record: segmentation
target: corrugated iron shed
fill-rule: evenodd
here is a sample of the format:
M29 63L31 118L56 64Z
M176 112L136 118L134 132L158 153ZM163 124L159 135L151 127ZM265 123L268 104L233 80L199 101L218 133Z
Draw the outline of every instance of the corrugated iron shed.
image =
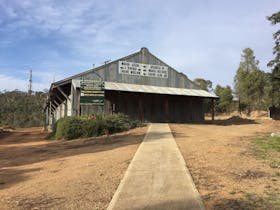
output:
M204 108L205 102L209 103L210 98L212 106L212 119L214 119L214 99L219 98L214 94L203 90L184 74L179 72L151 53L144 47L139 51L93 69L89 70L59 81L52 83L49 92L49 96L44 108L46 115L46 125L51 125L61 117L70 116L90 115L94 113L102 112L107 115L115 113L123 113L144 121L157 122L203 122L205 109ZM89 84L95 85L104 82L105 89L103 94L97 93L93 87L88 87L90 91L85 94L80 85L83 81L90 81ZM96 103L97 97L102 103ZM87 103L83 102L87 99Z

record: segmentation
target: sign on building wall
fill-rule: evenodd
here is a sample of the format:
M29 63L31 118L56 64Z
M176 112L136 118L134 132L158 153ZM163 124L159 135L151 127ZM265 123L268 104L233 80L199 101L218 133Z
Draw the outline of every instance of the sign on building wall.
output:
M83 105L104 105L104 92L105 94L104 87L104 83L103 81L85 80L81 80L80 83L80 88L81 92L80 99L80 104Z
M140 76L154 77L163 78L168 78L168 68L167 66L155 65L148 64L138 63L123 61L119 61L119 74L137 75Z

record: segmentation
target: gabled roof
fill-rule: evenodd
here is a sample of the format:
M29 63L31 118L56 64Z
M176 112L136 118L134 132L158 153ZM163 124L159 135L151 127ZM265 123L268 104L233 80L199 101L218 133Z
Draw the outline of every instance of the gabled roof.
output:
M110 64L118 62L122 60L126 60L131 58L135 56L140 53L142 52L140 51L146 51L153 57L157 60L159 61L166 66L180 74L184 75L188 80L188 77L184 74L181 72L179 72L169 65L151 53L147 48L143 47L140 50L127 56L123 57L113 61L107 63L92 69L87 70L78 74L72 76L59 81L55 82L51 84L51 88L49 89L52 89L52 87L60 86L66 84L66 83L70 83L72 79L76 78L94 71L99 71L97 70L102 69L110 65ZM191 81L196 87L200 89L200 87L195 83Z
M142 50L138 51L134 53L124 57L118 59L107 63L92 69L87 70L78 74L72 76L62 80L52 83L51 86L59 86L64 84L67 83L71 82L71 80L75 78L91 72L96 71L105 67L109 65L113 62L117 62L121 60L125 60L130 58L134 56L140 52L142 52L140 51ZM141 49L143 49L142 47Z
M190 80L190 81L197 89L176 88L168 87L153 86L149 85L145 85L122 83L111 82L105 81L108 90L113 90L113 87L117 87L122 91L129 91L129 89L133 90L133 92L141 92L141 91L138 90L143 90L142 92L153 93L166 94L180 95L193 96L213 98L218 98L215 94L202 90L201 89L197 84ZM143 47L138 51L127 56L118 59L107 63L92 69L90 69L80 73L59 81L52 83L50 88L50 92L56 87L71 83L72 79L74 79L83 75L105 68L111 64L114 63L118 62L122 60L127 60L135 56L143 51L148 51L149 55L153 57L160 62L178 73L183 75L189 80L187 76L184 74L175 70L175 69L151 53L149 51L147 48Z

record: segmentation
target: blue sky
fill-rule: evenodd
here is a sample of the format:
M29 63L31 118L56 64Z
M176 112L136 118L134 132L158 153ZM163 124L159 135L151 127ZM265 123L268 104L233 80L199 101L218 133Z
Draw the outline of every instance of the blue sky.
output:
M199 77L212 80L214 84L233 85L233 79L239 64L243 48L249 47L253 49L256 57L260 62L260 69L270 71L266 66L267 62L273 58L272 52L273 44L272 33L276 31L278 26L272 26L265 18L280 9L280 0L274 0L211 0L199 0L195 1L185 0L180 1L144 0L139 1L119 0L110 1L100 0L71 0L67 1L59 0L0 0L0 91L17 89L27 90L29 68L33 70L33 86L34 90L48 89L52 80L56 81L91 68L93 63L97 67L107 60L113 60L127 55L136 51L145 46L155 55L179 71L184 73L191 79Z

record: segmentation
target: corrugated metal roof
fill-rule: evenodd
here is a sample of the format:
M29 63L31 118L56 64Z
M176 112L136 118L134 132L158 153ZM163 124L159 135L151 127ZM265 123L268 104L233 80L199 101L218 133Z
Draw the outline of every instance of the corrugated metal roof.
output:
M218 98L215 94L207 92L208 91L203 90L191 89L179 88L165 87L155 86L145 85L131 84L123 83L109 82L105 81L105 90L125 91L132 92L152 93L159 94L177 95L192 96L201 97L214 98Z

